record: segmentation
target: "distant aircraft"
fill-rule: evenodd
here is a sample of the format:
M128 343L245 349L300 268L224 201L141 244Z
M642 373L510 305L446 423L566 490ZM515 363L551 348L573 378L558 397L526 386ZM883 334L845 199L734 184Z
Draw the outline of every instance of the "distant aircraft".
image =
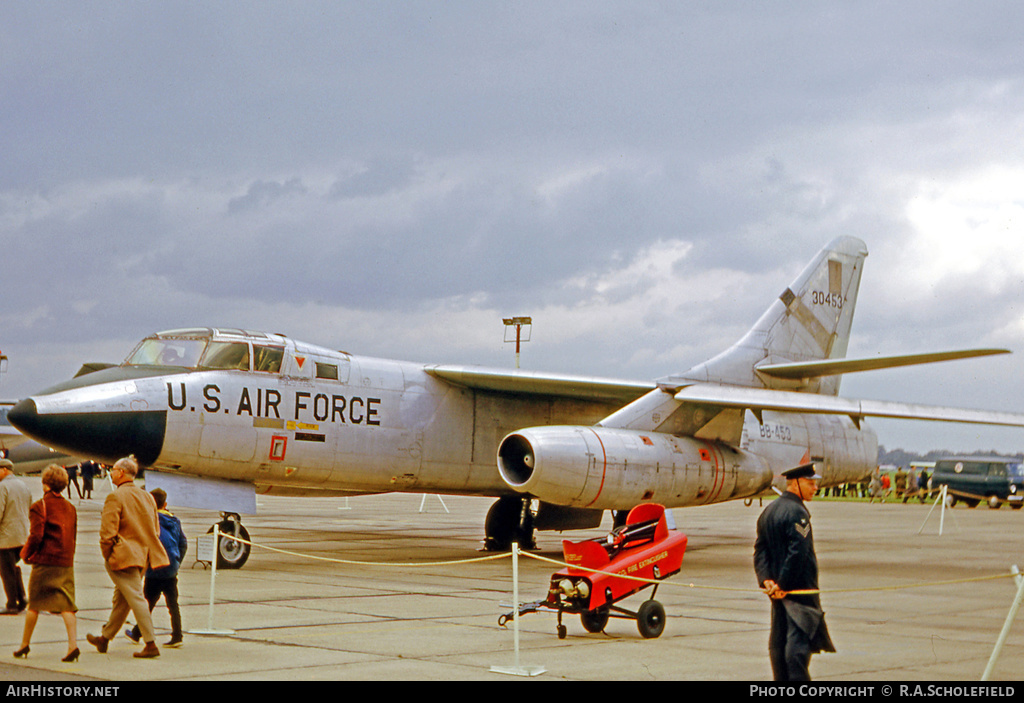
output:
M41 473L48 465L55 464L64 467L81 463L81 459L67 455L44 446L35 441L30 440L26 440L9 450L6 457L14 463L13 471L18 475Z
M15 401L0 401L0 455L6 456L10 449L28 440L19 430L12 426L7 417L9 411L15 405Z
M755 496L767 490L781 471L808 460L816 461L825 486L863 480L877 464L877 437L863 419L871 416L1024 426L1024 415L839 398L838 391L842 373L1004 353L996 349L854 359L845 358L866 248L862 240L841 236L822 249L739 342L718 356L683 373L648 382L447 365L428 365L355 356L271 334L233 329L181 329L157 333L142 340L121 365L89 365L73 379L23 399L9 414L10 421L27 435L67 453L109 463L131 452L148 468L145 481L169 485L176 504L222 510L221 530L248 538L238 514L255 512L255 495L326 496L394 492L457 494L497 497L485 520L485 546L491 550L532 544L534 530L597 527L604 510L625 511L646 502L681 508ZM222 566L240 567L248 557L249 546L223 539L217 555Z

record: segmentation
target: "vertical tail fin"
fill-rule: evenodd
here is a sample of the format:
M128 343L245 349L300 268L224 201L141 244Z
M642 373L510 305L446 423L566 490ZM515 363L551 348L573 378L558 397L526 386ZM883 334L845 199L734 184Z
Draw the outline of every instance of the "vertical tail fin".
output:
M863 241L853 237L838 237L822 249L793 282L771 305L752 328L740 341L718 356L679 375L671 377L671 381L684 380L805 391L831 395L838 394L840 378L836 376L797 381L774 378L756 372L758 365L841 358L846 356L857 295L867 249Z

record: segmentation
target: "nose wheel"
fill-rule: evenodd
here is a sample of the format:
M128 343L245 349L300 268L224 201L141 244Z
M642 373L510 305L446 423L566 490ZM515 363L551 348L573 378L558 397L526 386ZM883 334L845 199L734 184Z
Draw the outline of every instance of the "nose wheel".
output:
M224 519L217 526L221 534L216 548L217 564L217 569L239 569L246 563L251 551L251 544L240 542L225 536L229 535L251 542L248 531L241 525L239 516L235 514L226 514ZM214 526L210 527L208 534L214 532Z
M485 532L484 551L509 551L513 542L518 542L522 549L535 549L533 518L530 499L516 496L505 496L497 499L488 511L485 521Z

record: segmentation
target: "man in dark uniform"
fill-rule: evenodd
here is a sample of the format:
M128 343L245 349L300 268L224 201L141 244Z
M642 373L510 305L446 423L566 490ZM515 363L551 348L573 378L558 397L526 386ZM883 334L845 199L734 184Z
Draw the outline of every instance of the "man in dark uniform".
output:
M816 473L813 462L782 472L787 481L786 490L763 511L757 522L757 535L754 548L754 565L759 586L763 588L771 600L771 627L769 651L775 681L810 680L809 663L813 652L835 652L826 627L818 593L818 570L809 513L804 503L812 499L817 489L817 480L822 478ZM814 593L792 593L809 590Z

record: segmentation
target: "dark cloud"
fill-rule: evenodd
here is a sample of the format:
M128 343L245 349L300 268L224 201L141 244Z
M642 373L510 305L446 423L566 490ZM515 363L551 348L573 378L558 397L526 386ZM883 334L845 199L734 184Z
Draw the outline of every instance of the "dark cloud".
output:
M129 341L155 329L210 323L309 331L351 349L412 358L493 363L507 350L476 341L480 318L539 311L558 321L556 332L539 321L528 357L552 369L654 377L697 363L743 332L820 246L839 234L865 239L870 255L851 352L915 351L989 343L1024 348L1020 285L1000 266L999 276L938 270L928 291L929 246L995 246L977 232L1003 221L971 208L1017 208L1012 187L999 203L959 198L959 229L929 245L908 205L924 190L935 189L925 208L953 200L954 185L1001 167L1002 181L1021 178L1024 67L1019 45L1024 16L1016 4L927 2L795 5L568 2L564 3L312 2L7 5L0 31L0 125L0 241L4 242L5 295L0 304L0 345L34 359L53 359L62 340L69 356ZM977 373L978 405L1024 390L1019 372ZM423 331L408 345L380 329L443 318L455 329ZM844 385L896 398L904 389L890 383ZM342 319L345 335L322 323ZM19 377L18 393L39 384Z

